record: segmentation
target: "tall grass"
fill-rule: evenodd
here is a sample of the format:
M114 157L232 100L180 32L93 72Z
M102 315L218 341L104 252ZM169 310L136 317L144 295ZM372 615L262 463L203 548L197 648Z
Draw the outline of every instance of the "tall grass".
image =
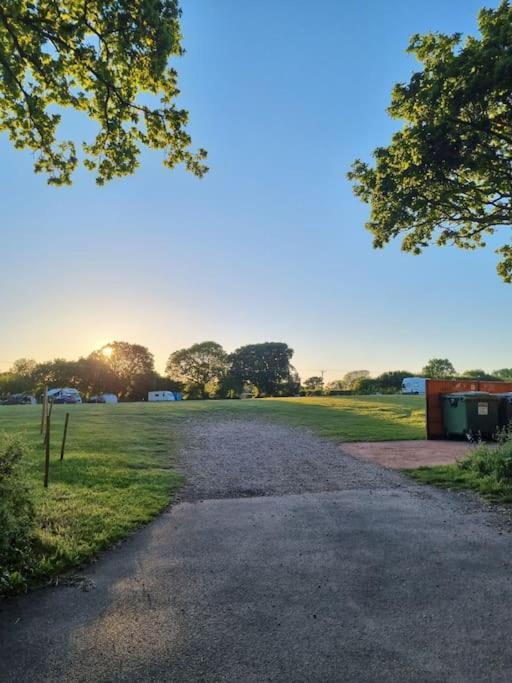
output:
M35 560L33 551L35 508L33 497L24 468L27 451L26 444L16 435L4 436L0 440L0 593L26 586L29 577L33 570Z
M480 477L489 477L494 480L497 484L504 486L512 486L512 427L507 427L499 430L496 436L497 440L497 445L480 442L458 465L463 470L475 473Z

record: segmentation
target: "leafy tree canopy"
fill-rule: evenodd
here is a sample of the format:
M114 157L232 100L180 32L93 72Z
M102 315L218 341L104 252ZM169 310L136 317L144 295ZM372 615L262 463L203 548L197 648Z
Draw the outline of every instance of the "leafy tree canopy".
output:
M67 360L62 358L57 358L52 361L43 362L37 364L31 376L35 393L39 395L47 384L50 387L60 387L75 386L76 370L76 362Z
M380 387L376 382L376 380L369 377L361 377L358 379L356 379L352 385L351 390L356 394L374 394L380 392L382 387Z
M213 341L205 341L174 352L169 357L166 368L166 372L172 379L196 386L199 394L204 395L206 385L218 382L228 369L228 357L221 345Z
M456 375L455 369L452 363L448 359L438 358L434 358L428 361L422 372L423 376L435 379L439 379L450 378Z
M101 362L107 367L117 380L118 390L122 397L130 399L145 397L149 385L154 374L154 356L145 346L122 341L114 341L89 355L89 360L98 362L97 369L101 369Z
M482 9L479 15L480 38L468 37L463 44L460 34L446 35L432 33L412 36L408 50L423 64L423 69L413 75L409 83L395 86L389 111L392 117L404 121L403 128L394 135L389 146L375 149L373 166L356 159L348 176L354 183L355 194L371 206L371 215L367 227L373 234L374 247L380 248L395 238L402 238L402 250L417 254L431 244L452 244L465 250L485 246L485 237L492 235L499 226L512 226L512 8L508 0L503 0L497 9ZM497 272L507 282L512 282L512 244L506 244L497 250L501 257Z
M338 380L333 380L327 383L326 388L327 391L344 391L346 388L345 384L343 380L344 379L336 379Z
M324 379L320 376L312 376L303 381L303 385L307 390L311 390L322 389L324 385Z
M14 362L10 370L11 373L23 377L31 377L35 370L37 365L36 361L32 359L20 358Z
M495 370L493 371L493 375L501 379L512 379L512 368L503 368L501 369Z
M475 369L471 370L468 370L463 373L463 377L472 379L489 380L499 379L496 375L488 373L482 369Z
M392 371L387 371L378 376L375 380L376 385L384 389L393 389L400 390L404 379L414 375L410 371L398 370Z
M299 394L301 387L301 382L300 377L297 371L294 367L290 365L290 371L288 377L280 381L277 386L276 393L277 396L295 396Z
M4 372L0 374L0 397L8 396L14 394L28 392L32 390L32 379L29 377L16 374L12 372Z
M178 391L183 388L180 383L161 376L154 370L153 357L146 347L126 342L113 342L87 356L71 361L60 359L39 363L31 360L23 359L16 361L8 373L0 373L0 396L9 395L14 393L29 392L40 395L47 384L49 388L66 387L73 387L79 390L85 397L110 392L117 394L122 398L132 400L142 400L147 398L148 390L165 390Z
M152 353L144 346L122 341L113 341L90 355L90 358L101 361L108 365L111 369L118 377L127 378L135 375L146 374L151 374L154 370L154 358Z
M278 342L267 342L242 346L230 355L231 368L230 373L242 383L253 383L260 394L271 395L278 393L280 384L292 380L293 370L290 361L293 355L293 350L286 343Z
M107 363L105 358L94 353L86 358L80 358L75 365L75 370L74 381L68 382L86 396L90 396L105 393L126 393L126 389L121 378L116 375L111 366Z
M367 370L353 370L355 371L350 371L345 374L342 381L345 389L353 389L355 384L362 379L366 379L370 377L370 372Z
M35 171L46 173L50 184L69 184L78 163L78 154L75 140L58 140L58 130L64 109L73 109L84 114L95 123L96 137L82 144L84 166L94 172L98 184L135 171L142 147L165 151L164 165L172 169L179 163L200 177L206 172L206 152L201 149L194 155L190 150L191 140L186 130L188 112L175 106L178 91L176 71L167 65L169 57L182 55L179 0L3 0L0 4L0 131L6 131L16 149L30 149L35 155Z

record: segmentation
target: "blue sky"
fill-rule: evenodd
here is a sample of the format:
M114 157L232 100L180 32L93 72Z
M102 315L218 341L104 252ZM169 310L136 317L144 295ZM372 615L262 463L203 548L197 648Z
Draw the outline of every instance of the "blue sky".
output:
M33 175L31 154L12 150L5 138L0 138L0 180L2 184L2 287L0 291L0 370L19 357L78 357L115 338L145 344L154 352L160 370L171 351L204 339L218 340L228 351L247 342L286 340L295 350L294 363L304 377L325 368L328 379L362 367L375 373L391 368L420 369L431 356L448 356L459 370L480 367L488 369L512 365L506 342L512 331L510 308L512 289L497 279L493 249L472 253L434 247L419 258L401 253L398 243L382 251L371 250L371 236L363 229L368 210L354 196L344 175L355 157L367 158L374 147L387 142L396 125L385 112L394 82L407 80L417 64L405 51L411 33L433 31L474 33L481 0L393 0L347 1L263 0L253 3L230 0L185 0L183 22L185 57L177 61L182 94L180 103L191 111L190 131L196 145L208 148L211 171L203 180L162 167L158 153L144 153L138 174L97 189L90 174L79 172L71 188L48 188L43 177ZM88 127L75 116L66 127L81 139Z

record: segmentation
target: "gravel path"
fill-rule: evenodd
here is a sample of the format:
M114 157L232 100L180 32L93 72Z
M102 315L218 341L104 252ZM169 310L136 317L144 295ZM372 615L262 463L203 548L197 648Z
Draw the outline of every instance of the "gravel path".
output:
M512 538L507 515L468 496L420 486L397 473L343 454L336 445L300 429L256 421L237 420L218 422L209 418L183 423L182 467L189 480L179 503L66 583L6 602L0 607L1 683L148 681L305 682L440 683L507 683L512 680L511 615Z
M297 493L331 491L360 488L396 488L408 483L403 477L392 472L340 453L340 448L335 443L322 439L303 429L256 420L235 420L216 421L205 419L199 423L191 421L184 425L186 446L182 450L182 469L188 483L180 496L181 500L219 499L292 494Z

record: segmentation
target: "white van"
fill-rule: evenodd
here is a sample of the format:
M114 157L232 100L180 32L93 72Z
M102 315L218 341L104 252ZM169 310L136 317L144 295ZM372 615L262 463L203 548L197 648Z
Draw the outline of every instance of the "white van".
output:
M426 392L426 384L427 378L419 377L409 377L404 379L402 383L402 393L407 394L424 395Z

